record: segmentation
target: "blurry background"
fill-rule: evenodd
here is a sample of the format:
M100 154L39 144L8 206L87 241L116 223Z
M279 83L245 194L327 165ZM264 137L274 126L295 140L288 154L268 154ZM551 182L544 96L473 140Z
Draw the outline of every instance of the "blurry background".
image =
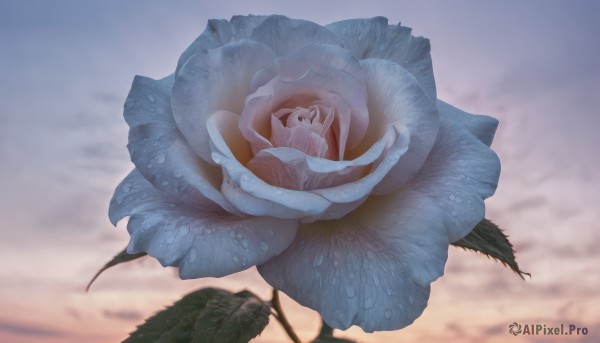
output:
M452 247L445 276L434 283L428 309L412 326L400 331L366 335L357 327L340 334L365 342L398 341L535 342L539 341L592 342L600 341L600 183L599 176L600 82L600 2L588 1L370 1L257 1L251 5L244 1L153 1L3 0L0 4L0 342L118 342L143 319L193 289L209 284L235 290L247 288L267 298L271 290L254 269L220 279L179 281L173 269L165 269L149 258L115 268L102 275L87 295L83 287L101 265L126 245L128 238L123 222L113 229L107 218L108 202L116 185L132 167L126 148L128 128L122 117L122 105L135 74L159 78L172 73L180 53L203 31L208 18L229 18L235 14L282 14L323 24L342 19L381 15L414 29L413 34L430 38L439 97L467 111L493 115L501 120L493 147L501 157L503 171L497 194L488 201L487 216L505 228L517 250L520 266L534 276L524 281L495 261ZM588 336L570 337L516 336L508 334L508 325L515 321L524 324L573 324L589 328ZM284 308L303 340L315 336L319 325L317 314L284 298ZM285 342L283 331L274 320L257 342Z

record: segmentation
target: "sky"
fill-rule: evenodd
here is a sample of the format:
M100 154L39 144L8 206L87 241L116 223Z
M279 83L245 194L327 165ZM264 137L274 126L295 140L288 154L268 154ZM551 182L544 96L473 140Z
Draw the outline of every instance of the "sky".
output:
M113 342L122 340L141 320L196 288L214 286L236 291L246 288L268 299L270 289L253 268L224 278L180 281L172 268L163 268L150 257L108 270L86 294L83 289L94 273L129 241L124 222L113 228L107 217L108 202L117 183L133 168L126 149L128 128L122 117L123 103L135 74L158 78L171 74L181 53L203 30L209 18L227 19L236 14L281 14L325 24L342 19L383 15L413 29L413 34L430 38L438 97L469 112L492 115L501 121L492 147L502 160L502 174L496 195L487 201L487 216L504 228L517 250L518 263L533 276L524 281L500 264L482 256L451 247L445 275L433 284L429 304L423 315L411 326L400 331L366 334L356 327L337 334L364 342L396 341L517 342L600 342L600 181L599 176L600 62L600 3L593 1L368 1L254 1L142 1L8 0L0 4L0 342ZM515 321L524 324L571 324L588 328L588 335L563 337L509 335L507 326ZM284 308L301 338L307 341L318 333L319 315L283 297ZM284 332L274 320L256 342L285 342Z

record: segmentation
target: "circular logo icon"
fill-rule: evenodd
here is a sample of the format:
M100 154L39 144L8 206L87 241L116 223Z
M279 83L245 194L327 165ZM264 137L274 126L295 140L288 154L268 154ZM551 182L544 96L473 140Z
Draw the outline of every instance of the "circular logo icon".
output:
M516 336L521 333L522 329L522 326L516 322L515 322L509 325L509 332L515 336Z

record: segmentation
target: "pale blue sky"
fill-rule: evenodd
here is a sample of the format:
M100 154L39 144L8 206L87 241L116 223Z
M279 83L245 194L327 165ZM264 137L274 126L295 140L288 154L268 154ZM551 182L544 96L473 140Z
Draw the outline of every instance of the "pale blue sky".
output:
M507 295L522 302L522 307L503 315L501 309L513 301L493 300L491 318L453 331L460 339L506 338L504 331L495 334L494 327L516 319L518 312L526 319L583 321L600 335L600 314L590 306L600 303L599 275L600 218L596 208L600 202L599 158L600 58L600 1L304 1L293 3L278 1L142 1L10 0L0 2L0 235L0 336L19 342L81 339L108 342L115 338L92 327L124 322L112 334L120 337L153 310L131 299L129 318L121 307L104 306L104 299L127 299L137 292L151 295L160 304L176 298L194 285L180 286L170 273L149 262L130 270L139 281L130 282L126 273L107 274L98 284L99 291L86 296L79 291L100 264L126 243L123 225L114 230L105 215L113 189L131 167L126 147L128 129L122 117L122 105L135 74L159 78L171 73L180 54L204 28L208 18L229 18L235 14L283 14L324 24L341 19L382 15L413 28L413 34L429 37L439 97L470 112L494 115L501 123L493 147L498 151L504 166L498 193L488 204L488 216L503 225L521 252L519 256L523 268L535 276L525 284L499 266L476 255L452 253L445 276L436 287L424 320L443 328L455 324L436 312L446 298L463 299L465 308L475 306L464 293L476 272L478 289L489 287L491 293L468 290L484 309L489 298ZM242 280L263 289L252 273L222 284L236 290ZM159 297L151 288L176 289L169 297ZM429 340L417 324L408 333ZM551 314L542 309L543 299L551 297ZM49 317L64 318L57 325ZM14 300L30 298L30 302Z

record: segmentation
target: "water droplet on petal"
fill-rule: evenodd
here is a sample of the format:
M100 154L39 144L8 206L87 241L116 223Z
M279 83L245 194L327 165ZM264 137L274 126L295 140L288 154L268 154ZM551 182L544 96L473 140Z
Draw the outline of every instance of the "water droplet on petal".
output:
M233 254L232 257L233 261L237 263L241 262L240 261L240 257L236 254Z
M242 246L245 248L243 249L248 249L249 245L249 243L247 239L243 239L242 242Z
M384 314L386 319L391 319L392 315L391 311L387 310L386 310Z
M153 95L149 94L148 93L147 97L150 102L155 102L155 97Z
M388 296L391 296L393 294L392 290L388 288L387 290L386 288L386 292Z
M174 243L175 237L175 233L172 231L168 231L166 234L165 241L170 244Z
M414 297L410 296L409 297L409 302L410 304L414 304Z
M315 267L319 266L323 263L323 259L324 259L323 255L320 254L316 256L315 257L313 261L313 267Z
M348 298L353 298L355 295L355 290L353 286L351 285L347 285L346 288L346 294Z
M163 154L157 155L155 159L157 163L161 164L165 162L166 160L166 156Z
M379 280L378 276L376 274L372 274L372 279L375 286L379 286L380 283Z
M267 243L265 242L261 242L260 245L259 244L261 250L266 252L267 250L268 252L269 247Z
M125 184L123 184L122 189L123 192L128 193L131 191L131 186L127 183Z
M372 299L367 297L368 298L365 298L364 308L367 309L369 309L373 307L374 306L373 301Z
M455 198L455 196L454 195L450 195L449 198L450 200L454 200Z

